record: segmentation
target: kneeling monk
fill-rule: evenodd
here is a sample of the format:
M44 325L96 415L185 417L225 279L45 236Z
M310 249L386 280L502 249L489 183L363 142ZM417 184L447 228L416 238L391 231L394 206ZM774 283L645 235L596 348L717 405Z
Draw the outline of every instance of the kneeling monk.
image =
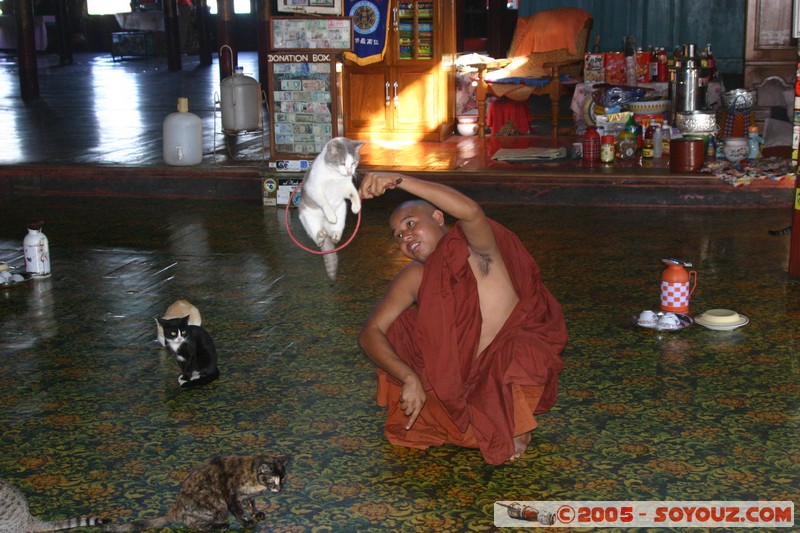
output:
M479 449L487 462L495 465L518 459L529 445L532 430L538 425L534 415L548 410L556 401L558 375L563 365L560 354L568 338L560 305L542 283L537 265L514 233L488 218L476 202L447 186L396 174L368 174L360 185L361 198L368 199L384 194L387 189L399 188L419 198L400 205L390 217L390 227L401 252L413 261L396 276L366 322L359 336L359 345L378 368L378 403L388 408L385 433L391 444L421 448L449 443ZM445 223L445 212L458 220L451 230Z

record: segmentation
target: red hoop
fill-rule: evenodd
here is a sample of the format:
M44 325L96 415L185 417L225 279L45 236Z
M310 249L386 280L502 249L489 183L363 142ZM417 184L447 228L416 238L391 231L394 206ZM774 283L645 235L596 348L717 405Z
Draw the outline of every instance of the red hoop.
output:
M292 191L286 205L285 214L284 218L287 231L290 237L295 244L302 249L310 253L318 255L325 255L337 252L349 245L356 235L360 226L361 218L361 210L359 210L355 227L352 234L346 242L331 250L325 251L312 249L307 247L298 241L293 234L290 227L289 216L289 212L290 208L293 203L293 199L296 193L301 187L303 183L299 183Z

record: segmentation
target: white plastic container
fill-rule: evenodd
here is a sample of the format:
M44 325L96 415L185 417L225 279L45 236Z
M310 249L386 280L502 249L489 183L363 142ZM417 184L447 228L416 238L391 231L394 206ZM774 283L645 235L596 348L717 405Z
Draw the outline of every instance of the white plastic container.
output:
M261 94L260 84L254 78L244 75L242 67L236 67L232 75L222 80L221 85L221 109L223 130L227 132L237 132L257 130L261 128L262 123Z
M40 223L29 225L27 234L23 240L23 247L26 271L33 277L48 277L51 273L49 246L49 242L47 238L42 232Z
M166 164L176 166L188 166L201 164L203 156L203 147L202 120L196 115L188 111L188 99L183 97L178 99L177 111L168 115L163 122L163 158Z

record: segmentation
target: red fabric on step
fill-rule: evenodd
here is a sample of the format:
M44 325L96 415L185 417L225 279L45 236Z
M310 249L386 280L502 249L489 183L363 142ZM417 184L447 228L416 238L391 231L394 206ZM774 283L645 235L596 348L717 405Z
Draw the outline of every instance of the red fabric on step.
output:
M528 105L527 101L522 102L510 100L503 98L498 98L491 102L487 116L487 125L491 130L492 135L495 135L510 119L520 134L528 134L530 131L530 123L533 118Z

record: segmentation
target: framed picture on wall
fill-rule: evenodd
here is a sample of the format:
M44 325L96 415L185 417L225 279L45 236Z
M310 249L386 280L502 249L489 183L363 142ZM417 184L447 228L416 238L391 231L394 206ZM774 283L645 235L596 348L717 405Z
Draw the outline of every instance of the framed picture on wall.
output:
M270 22L270 44L273 51L282 50L348 51L353 49L353 34L352 19L348 17L271 17Z
M310 14L324 14L338 16L342 14L342 0L277 0L277 11L285 13Z

